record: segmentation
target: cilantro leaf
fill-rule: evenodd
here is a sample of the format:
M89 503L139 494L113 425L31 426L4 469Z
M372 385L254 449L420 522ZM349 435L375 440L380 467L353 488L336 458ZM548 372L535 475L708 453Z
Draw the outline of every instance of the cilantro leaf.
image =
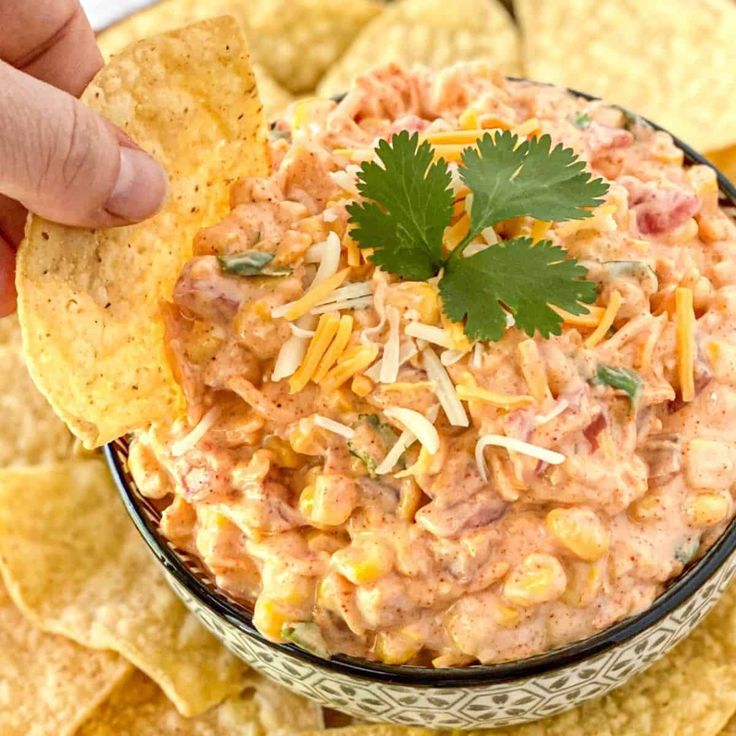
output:
M552 150L550 135L545 135L519 143L519 137L507 130L495 135L485 134L478 144L477 150L470 147L463 152L460 176L473 194L470 231L463 244L469 243L485 228L509 218L526 215L540 220L561 221L587 218L592 214L586 209L603 203L601 197L608 191L608 185L601 179L592 179L592 175L585 169L585 162L577 158L572 150L559 144Z
M427 141L419 145L418 135L402 131L389 142L381 139L377 148L377 156L383 165L373 162L364 163L358 173L358 191L370 202L352 203L347 207L353 226L351 235L361 248L373 248L372 262L388 271L411 280L424 280L434 276L442 265L442 238L444 229L450 224L453 201L450 172L445 161L441 159L432 164L433 149Z
M588 310L579 302L592 303L596 296L596 284L583 280L587 271L573 259L569 259L565 250L549 241L534 242L529 238L517 238L493 245L471 256L451 260L439 285L445 312L452 319L459 322L467 317L465 332L471 339L500 340L506 330L505 309L513 314L517 326L531 337L537 330L544 337L561 334L562 317L549 307L553 305L575 314L585 314Z

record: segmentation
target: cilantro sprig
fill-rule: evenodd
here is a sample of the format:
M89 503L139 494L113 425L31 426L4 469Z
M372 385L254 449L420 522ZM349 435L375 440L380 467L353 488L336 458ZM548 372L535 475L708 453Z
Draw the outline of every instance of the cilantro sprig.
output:
M594 179L571 149L552 145L549 135L523 141L508 131L482 137L476 147L464 150L458 174L473 195L468 236L446 257L442 248L443 231L451 223L453 198L450 170L443 158L433 162L432 145L404 131L377 146L379 162L364 163L358 173L358 191L365 200L348 205L352 236L361 248L373 248L372 261L385 270L407 279L423 280L443 272L439 285L445 311L452 320L466 320L465 331L473 339L499 340L505 331L506 313L511 312L517 325L531 336L537 331L544 337L561 332L562 319L552 306L583 315L596 296L595 284L584 280L587 270L550 241L533 242L527 237L500 242L466 258L463 251L483 230L511 217L528 216L541 220L560 221L591 217L590 209L600 204L609 186L601 179Z

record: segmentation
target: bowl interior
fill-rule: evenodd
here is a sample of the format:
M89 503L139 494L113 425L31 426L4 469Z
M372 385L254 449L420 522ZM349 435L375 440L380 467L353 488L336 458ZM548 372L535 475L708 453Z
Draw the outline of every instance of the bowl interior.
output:
M703 556L691 562L679 577L671 581L650 608L586 639L526 659L491 665L474 665L469 667L438 669L408 665L395 666L339 655L327 661L291 644L276 644L268 641L252 626L251 606L230 596L216 586L213 578L199 558L176 548L160 533L158 527L163 507L160 503L143 497L139 492L127 464L128 438L121 438L105 447L105 456L126 508L147 544L168 573L211 610L248 635L285 654L318 665L323 668L355 676L409 685L431 685L435 687L449 687L515 680L554 670L600 653L637 635L669 614L714 575L736 548L736 517ZM736 208L736 189L726 177L717 171L721 207ZM673 135L675 142L683 152L686 163L713 165ZM598 98L570 89L573 94L590 101ZM658 130L664 129L641 117L640 120Z

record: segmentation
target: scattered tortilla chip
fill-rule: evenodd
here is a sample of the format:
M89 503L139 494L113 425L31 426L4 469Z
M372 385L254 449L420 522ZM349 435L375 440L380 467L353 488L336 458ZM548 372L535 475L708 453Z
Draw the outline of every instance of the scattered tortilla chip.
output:
M722 736L733 736L736 732L736 717L733 717L726 725L721 732L720 732Z
M712 151L706 154L706 157L724 174L730 179L732 183L736 182L736 145L715 151Z
M34 216L18 256L17 278L19 313L31 376L70 428L88 447L97 446L159 418L175 416L183 410L183 397L166 354L161 301L169 298L182 264L191 256L193 238L199 228L220 218L228 211L229 185L241 175L264 175L269 168L265 122L245 46L235 20L222 17L142 42L125 50L100 72L82 97L87 104L106 115L166 166L170 179L169 203L159 215L137 226L95 231L59 226Z
M279 119L288 105L295 100L294 96L275 81L262 66L254 63L253 67L258 87L258 93L263 105L265 114L268 121Z
M43 633L27 622L11 601L4 588L0 583L0 733L4 736L70 736L89 715L128 674L131 666L114 653L87 650L63 637Z
M341 55L364 25L381 12L381 3L374 0L236 0L164 0L103 31L98 38L104 54L116 53L132 42L194 21L222 14L230 14L237 18L244 28L255 60L262 64L273 78L291 92L300 93L313 89L320 77Z
M240 692L248 680L247 667L226 650L196 621L166 584L159 567L136 532L119 501L104 463L98 459L69 462L43 468L0 471L0 567L10 595L21 610L44 631L64 635L87 647L116 650L155 681L184 716L198 715L230 695Z
M17 465L32 465L52 462L68 458L72 452L74 439L64 424L56 415L46 400L35 387L27 371L19 344L12 343L0 346L0 416L4 417L0 429L0 468Z
M525 75L531 78L566 85L604 98L650 118L698 149L707 150L725 146L736 140L736 97L731 72L736 64L736 5L730 0L671 0L667 2L576 0L516 0L516 13L522 28Z
M155 683L140 672L136 673L116 688L108 700L98 708L78 732L77 736L268 736L278 729L288 728L292 731L320 728L322 723L304 710L306 701L273 684L284 703L289 703L289 708L283 708L283 716L274 720L264 713L262 705L258 699L262 687L267 681L257 677L256 689L250 688L201 715L190 719L182 717L172 706Z
M643 673L603 698L585 703L572 711L531 724L488 731L467 732L479 736L571 736L716 736L736 710L736 585L732 585L723 598L696 631L665 657ZM405 728L397 726L363 726L333 730L329 736L429 736L435 732L419 728Z
M16 344L20 344L20 327L16 313L0 319L0 345Z
M261 676L255 685L254 700L257 704L259 709L259 720L266 734L272 734L282 730L297 731L306 731L314 729L321 729L325 726L322 708L315 703L291 692L283 687Z
M342 57L331 67L317 88L321 96L331 96L345 91L355 77L373 65L394 61L406 65L421 64L436 68L462 61L487 61L506 74L518 74L520 69L520 44L518 31L506 9L495 0L454 0L449 7L446 0L398 0L364 28Z

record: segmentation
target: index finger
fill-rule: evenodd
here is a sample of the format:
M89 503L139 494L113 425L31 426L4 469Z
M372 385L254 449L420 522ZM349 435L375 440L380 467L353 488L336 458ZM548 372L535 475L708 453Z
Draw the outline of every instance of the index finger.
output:
M103 64L102 56L98 50L94 34L78 0L0 0L0 58L18 69L76 96L80 94Z

